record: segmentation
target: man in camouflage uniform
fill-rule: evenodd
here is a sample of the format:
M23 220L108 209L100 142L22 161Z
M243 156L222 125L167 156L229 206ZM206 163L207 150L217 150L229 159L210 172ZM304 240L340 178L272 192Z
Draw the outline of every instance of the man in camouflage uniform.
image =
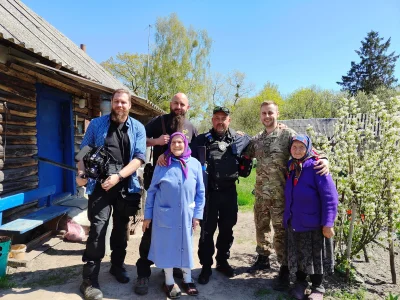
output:
M278 126L277 119L279 115L278 107L276 103L272 101L266 101L261 104L260 113L260 119L266 129L253 137L251 143L248 147L245 154L251 158L257 158L254 213L257 245L256 250L258 257L254 265L247 270L250 273L254 273L258 270L270 269L269 255L275 250L279 264L281 265L278 279L274 287L276 290L284 290L289 284L289 273L285 252L285 230L282 223L285 204L284 189L286 181L286 174L287 164L290 156L289 147L292 136L295 135L295 131L289 128L282 126ZM326 174L328 171L328 165L327 161L323 159L318 161L316 168L320 169L319 174ZM273 243L272 242L271 223L274 230Z

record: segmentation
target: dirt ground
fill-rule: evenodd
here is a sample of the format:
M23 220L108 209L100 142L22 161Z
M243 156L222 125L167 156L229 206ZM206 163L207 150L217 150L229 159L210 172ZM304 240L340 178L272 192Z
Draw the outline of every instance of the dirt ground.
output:
M9 268L10 280L16 287L0 291L0 298L13 300L22 299L50 299L55 300L72 299L82 299L79 289L82 266L81 257L84 247L84 243L75 243L61 242L33 260L28 268ZM217 299L243 300L248 299L291 299L286 293L274 292L271 288L272 278L277 275L278 266L273 255L272 260L272 269L266 272L260 272L253 276L245 273L246 268L253 262L255 254L255 231L252 212L240 212L238 224L235 228L235 239L232 249L230 262L237 270L238 275L230 279L225 277L214 270L209 284L203 286L198 284L199 292L198 300ZM153 266L149 292L147 296L139 296L133 293L133 284L136 279L136 270L135 263L138 257L138 250L141 234L137 233L130 238L127 256L125 263L132 280L127 284L119 284L108 271L110 267L109 256L103 261L99 280L105 299L167 299L161 288L163 277L161 270ZM360 261L355 263L358 271L364 278L365 282L363 286L366 291L366 299L382 299L391 292L396 295L400 293L400 285L391 285L388 258L388 253L378 246L370 250L371 260L368 264ZM332 276L324 286L335 289L343 287L339 278ZM200 269L200 265L195 254L196 263L192 276L197 279ZM197 250L199 232L197 231L194 238L194 249ZM399 280L400 261L399 256L396 256L397 271ZM184 293L181 298L191 298ZM333 297L325 297L329 299L336 299Z

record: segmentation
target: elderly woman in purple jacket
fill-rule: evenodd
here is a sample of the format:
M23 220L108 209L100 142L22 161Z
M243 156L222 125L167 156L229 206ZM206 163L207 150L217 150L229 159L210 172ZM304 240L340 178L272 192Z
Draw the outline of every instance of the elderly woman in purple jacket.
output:
M289 270L296 275L296 281L291 291L292 296L296 299L303 299L308 286L307 275L311 277L311 293L307 299L322 300L325 290L322 284L324 274L333 274L334 257L333 250L334 222L337 215L338 195L331 175L319 176L313 167L315 162L319 158L314 155L310 138L306 135L299 134L292 138L290 150L292 158L289 162L287 183L285 189L285 199L284 224L286 231L286 245L288 258Z
M205 191L201 165L195 158L191 157L191 152L185 135L179 131L171 135L168 149L165 153L167 167L156 166L151 184L148 190L144 215L143 231L147 230L152 222L152 234L150 250L148 257L157 267L164 268L165 276L165 281L163 288L167 295L171 299L179 298L181 294L179 287L175 284L173 276L173 268L181 268L183 272L183 280L182 285L186 293L193 296L197 295L198 291L191 277L191 269L194 265L192 236L193 232L199 224L199 220L203 218L203 211L205 200Z

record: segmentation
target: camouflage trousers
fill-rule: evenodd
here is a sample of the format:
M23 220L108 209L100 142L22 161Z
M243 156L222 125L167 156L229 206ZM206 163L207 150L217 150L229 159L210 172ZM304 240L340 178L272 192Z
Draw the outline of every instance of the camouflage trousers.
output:
M287 265L287 258L285 244L285 228L283 227L284 199L268 199L257 195L257 192L254 207L254 216L256 231L256 238L257 244L256 251L259 255L268 256L275 250L278 262L282 265Z

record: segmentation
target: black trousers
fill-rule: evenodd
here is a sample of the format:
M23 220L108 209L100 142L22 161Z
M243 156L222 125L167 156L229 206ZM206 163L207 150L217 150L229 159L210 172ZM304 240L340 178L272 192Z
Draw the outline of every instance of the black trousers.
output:
M88 218L91 223L89 234L86 244L86 248L83 255L82 260L85 264L83 270L83 279L90 279L93 281L97 281L100 268L100 263L105 254L105 238L111 212L113 210L113 227L110 239L110 246L112 251L111 256L111 263L121 268L126 257L127 237L127 228L129 221L129 217L121 216L116 209L112 209L116 202L117 197L121 197L120 191L122 188L122 181L107 192L101 188L100 183L97 183L93 193L89 195L88 208Z
M238 206L237 199L236 185L234 184L228 188L217 190L209 189L205 206L203 219L200 223L201 227L201 233L199 243L198 255L202 266L211 266L213 263L213 256L215 251L214 246L214 241L213 237L218 225L219 232L216 244L217 252L216 259L217 263L226 261L230 256L230 249L234 240L233 233L233 228L237 221Z
M144 232L141 240L139 248L139 252L140 258L136 261L137 273L138 277L150 277L151 273L151 269L150 266L155 263L151 262L153 261L148 260L148 255L150 250L152 226L153 222L151 222L148 229Z

